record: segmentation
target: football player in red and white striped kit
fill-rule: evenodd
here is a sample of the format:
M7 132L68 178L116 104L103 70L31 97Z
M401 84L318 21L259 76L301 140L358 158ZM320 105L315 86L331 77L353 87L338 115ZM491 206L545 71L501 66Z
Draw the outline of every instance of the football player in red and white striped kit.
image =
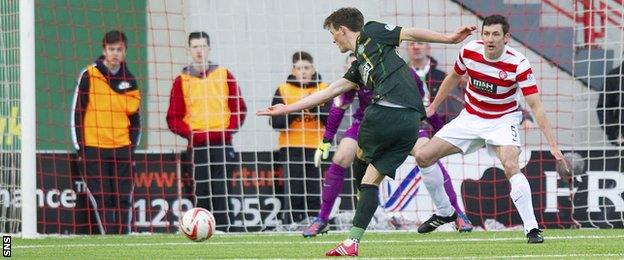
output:
M518 162L520 151L520 137L518 131L518 126L522 118L522 112L518 111L519 101L518 92L521 92L534 114L537 123L548 142L551 153L559 163L565 163L556 141L540 100L538 87L529 62L525 56L516 50L506 45L510 41L509 24L503 15L491 15L484 19L481 34L481 40L474 40L462 47L453 69L445 78L434 101L426 110L428 116L433 113L466 73L469 77L464 97L466 104L459 116L443 127L416 155L416 160L421 169L426 186L437 208L436 214L418 228L419 234L434 231L440 225L454 221L457 215L454 211L444 190L442 174L434 162L448 155L459 153L468 154L486 146L489 153L498 157L511 184L511 197L524 224L524 231L529 243L542 243L543 239L533 209L530 186L526 177L521 173Z

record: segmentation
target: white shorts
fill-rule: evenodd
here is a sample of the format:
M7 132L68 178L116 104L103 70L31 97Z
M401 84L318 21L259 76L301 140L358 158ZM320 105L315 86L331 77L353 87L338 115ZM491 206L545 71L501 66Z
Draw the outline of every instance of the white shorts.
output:
M495 119L485 119L469 113L464 109L457 117L447 124L434 135L444 140L461 149L463 154L469 154L487 145L489 155L497 156L492 146L520 146L519 124L522 118L522 111L514 112Z

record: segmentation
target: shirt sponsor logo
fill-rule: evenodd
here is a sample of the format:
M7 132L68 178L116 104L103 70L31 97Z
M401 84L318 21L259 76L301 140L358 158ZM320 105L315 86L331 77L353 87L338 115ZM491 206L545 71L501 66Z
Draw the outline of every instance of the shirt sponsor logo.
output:
M371 63L366 62L364 63L363 63L358 67L360 74L362 78L362 82L366 85L368 80L370 71L374 68L373 67Z
M478 90L487 93L493 94L497 93L497 85L487 82L471 78L471 84Z
M396 27L396 25L388 24L386 24L385 27L385 29L391 31L395 29Z

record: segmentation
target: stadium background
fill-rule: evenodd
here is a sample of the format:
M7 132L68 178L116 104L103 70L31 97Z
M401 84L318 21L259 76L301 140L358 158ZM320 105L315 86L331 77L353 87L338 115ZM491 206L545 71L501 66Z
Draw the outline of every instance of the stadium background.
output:
M591 23L576 22L575 18L585 15L583 1L485 0L464 1L410 0L358 1L93 1L36 1L37 116L38 177L40 205L39 230L45 233L83 233L89 228L84 223L80 185L76 183L69 129L71 101L78 72L101 54L100 40L103 33L114 28L124 30L129 36L128 64L138 78L143 94L143 140L138 161L139 178L144 185L137 190L137 218L143 231L173 231L178 205L189 205L177 192L180 152L185 149L186 141L173 135L167 128L165 118L172 79L189 60L186 50L188 32L202 30L211 34L211 59L229 68L236 77L249 110L248 119L234 139L235 150L245 153L243 163L257 175L264 170L268 187L245 186L244 181L253 179L253 172L233 181L241 190L234 193L241 203L251 197L250 206L264 204L262 193L273 193L281 180L270 152L276 149L277 132L270 128L266 118L256 117L253 112L269 104L276 86L283 81L290 71L290 55L297 50L309 51L314 57L317 69L327 83L341 76L344 57L332 44L330 36L322 27L322 21L331 11L343 6L355 6L361 9L367 19L407 26L416 26L449 33L459 25L480 24L479 16L498 11L510 17L512 35L534 35L512 39L509 45L523 52L531 62L539 84L544 104L563 150L575 150L589 160L587 173L580 177L597 179L597 187L584 187L588 198L596 197L598 212L588 212L591 206L572 207L568 188L557 178L547 145L537 128L523 130L524 149L522 165L527 165L529 178L534 189L534 202L541 223L551 227L568 227L574 224L570 217L574 210L581 210L576 220L585 226L622 227L624 207L624 182L621 151L607 141L598 122L595 109L604 73L622 62L623 24L621 0L594 1L597 9L602 2L620 12L604 12L609 19L602 19L599 11ZM468 214L476 224L492 218L509 227L519 224L519 219L506 195L506 183L496 162L485 153L480 152L466 157L452 156L446 160L461 201L465 200ZM403 196L416 196L403 214L415 222L430 215L432 207L424 188L416 193ZM449 71L460 47L432 44L432 55L440 62L442 70ZM10 140L16 141L13 109L3 109L5 144ZM244 226L256 219L253 211L237 214ZM344 210L348 210L354 199L349 188L344 188ZM585 29L589 26L604 35L588 42ZM17 206L13 201L16 195L2 193L3 206ZM396 190L399 181L384 184L386 197ZM494 192L472 193L471 185L484 185ZM414 165L409 158L400 171L405 175ZM274 209L260 207L261 220ZM501 204L488 211L482 209L494 201ZM75 205L63 205L62 200L76 201ZM610 189L609 195L591 193Z

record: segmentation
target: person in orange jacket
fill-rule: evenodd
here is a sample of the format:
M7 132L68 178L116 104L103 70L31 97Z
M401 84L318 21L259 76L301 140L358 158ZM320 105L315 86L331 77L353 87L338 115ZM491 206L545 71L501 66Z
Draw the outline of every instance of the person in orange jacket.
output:
M284 191L287 195L286 208L290 210L289 214L282 219L286 223L293 223L304 222L320 208L320 199L321 171L314 166L314 155L317 146L321 141L331 102L327 102L322 105L300 111L287 115L272 116L270 122L274 129L280 130L278 145L280 149L279 157L282 162L285 176L288 181ZM319 91L327 87L326 83L322 82L321 77L314 68L312 55L303 51L293 53L292 62L292 72L284 83L279 85L272 101L272 105L279 104L291 104L311 94ZM295 228L301 231L308 223L306 222Z
M232 136L243 124L246 114L246 106L239 87L232 73L226 68L208 60L210 50L210 38L206 32L191 32L188 38L188 43L192 60L192 64L184 68L174 81L171 92L169 108L167 114L167 122L170 130L188 140L188 153L192 159L193 177L195 181L195 206L210 210L214 215L218 230L226 231L231 222L228 216L227 187L227 176L226 163L239 161L232 145Z
M141 128L140 111L141 94L136 80L128 68L125 61L128 44L126 35L120 31L114 30L106 33L102 41L102 56L92 64L86 67L79 76L73 102L71 123L73 143L79 157L81 174L86 185L90 203L101 234L129 234L131 229L134 151L139 144Z

